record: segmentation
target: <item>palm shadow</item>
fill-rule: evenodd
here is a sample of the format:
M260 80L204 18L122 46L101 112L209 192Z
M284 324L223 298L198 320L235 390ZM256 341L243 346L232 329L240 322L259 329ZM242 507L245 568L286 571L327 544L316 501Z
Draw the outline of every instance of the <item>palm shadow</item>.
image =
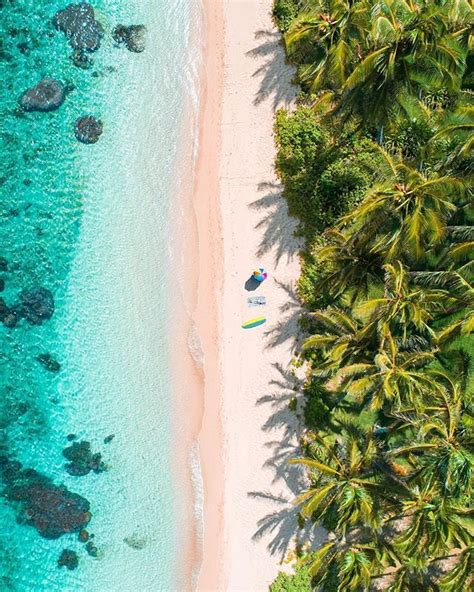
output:
M291 497L282 494L278 495L267 491L254 491L247 493L251 498L261 499L267 506L269 501L275 505L275 510L267 514L258 521L253 540L259 540L264 537L270 538L267 546L271 554L283 558L295 545L302 541L313 546L319 545L324 535L324 529L312 528L310 521L306 521L301 529L298 524L299 509L293 502L297 495L309 485L305 472L299 465L289 465L288 460L299 455L297 444L303 430L301 406L300 395L302 388L302 379L296 377L294 373L286 370L279 364L273 364L279 376L270 383L278 394L270 394L259 398L256 405L269 405L271 412L262 429L270 434L273 430L278 430L278 440L271 439L265 444L271 453L264 466L273 470L274 476L272 486L282 483L291 493ZM295 397L297 401L297 412L290 410L289 403Z
M272 97L274 108L288 106L294 101L296 94L296 88L291 82L296 72L295 67L286 63L284 50L281 39L281 33L267 29L257 31L254 38L260 43L245 54L253 59L260 59L265 58L265 62L254 72L253 76L260 78L259 89L254 100L254 104L257 105Z
M300 347L303 340L303 336L299 324L301 317L301 305L296 290L291 284L282 282L275 278L273 281L287 294L287 298L284 304L280 308L280 320L264 333L266 340L266 349L276 347L286 342L291 341L291 352L294 354Z
M261 232L263 230L262 238L256 255L260 258L275 249L275 263L277 266L285 255L287 264L295 258L303 247L303 241L295 236L298 226L298 220L289 216L287 203L282 194L283 189L281 183L269 182L258 184L259 191L266 191L265 195L252 203L249 207L260 212L264 212L264 214L254 227Z

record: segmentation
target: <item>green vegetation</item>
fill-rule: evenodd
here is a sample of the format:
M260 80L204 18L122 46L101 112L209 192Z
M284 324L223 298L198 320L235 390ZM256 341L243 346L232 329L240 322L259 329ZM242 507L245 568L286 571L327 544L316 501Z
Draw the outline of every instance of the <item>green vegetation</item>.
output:
M305 470L309 485L294 502L301 507L300 519L326 528L328 538L317 550L299 549L295 576L279 574L270 591L319 591L462 592L473 589L473 511L474 435L473 396L474 314L473 257L474 240L472 194L474 104L472 92L474 75L474 12L471 0L275 0L274 19L283 34L288 60L296 65L301 90L296 111L276 114L277 168L292 215L300 219L299 233L307 239L298 291L306 309L300 324L308 336L299 355L308 372L303 394L305 429L301 442L302 455L290 461Z

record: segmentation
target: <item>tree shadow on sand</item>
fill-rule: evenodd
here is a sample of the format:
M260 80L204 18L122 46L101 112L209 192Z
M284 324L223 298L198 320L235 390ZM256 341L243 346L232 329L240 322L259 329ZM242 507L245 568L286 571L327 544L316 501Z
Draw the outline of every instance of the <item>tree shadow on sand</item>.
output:
M252 203L250 207L258 212L264 212L264 216L260 218L255 227L259 231L263 231L262 239L257 254L258 257L262 257L271 251L276 248L275 257L275 264L278 265L283 257L286 256L286 262L290 262L295 256L297 256L303 245L303 241L294 236L298 226L297 220L289 216L287 203L282 194L282 187L280 183L265 182L258 185L258 191L265 191L265 195Z
M266 515L258 521L257 527L252 540L259 540L264 537L270 537L267 547L272 555L276 555L283 559L290 549L294 548L296 542L303 541L314 546L320 544L324 534L323 529L312 528L310 522L306 522L303 528L299 528L298 523L299 508L293 504L293 500L309 485L303 469L299 466L287 464L289 459L299 455L297 444L302 431L301 417L289 409L289 402L302 391L302 380L296 377L293 372L284 370L280 364L274 364L280 377L270 383L279 394L266 395L257 400L257 405L269 405L271 413L262 428L266 433L278 429L279 440L270 440L265 444L271 453L264 466L273 470L274 476L272 486L282 483L291 493L290 499L285 495L276 495L267 491L254 491L247 493L251 497L260 499L267 504L270 501L275 504L275 511ZM283 436L279 436L283 427Z
M301 304L299 300L295 289L291 284L280 282L276 277L273 281L287 294L287 300L280 308L280 320L264 333L266 340L265 348L268 349L278 346L288 341L291 341L291 352L294 354L299 348L303 340L299 325L299 321L301 317Z
M256 59L266 58L265 62L254 72L253 76L261 79L258 91L254 100L254 104L258 105L272 96L274 108L279 107L288 106L295 98L295 87L291 82L295 74L295 67L286 63L280 33L272 30L258 30L255 35L258 45L246 53L247 56Z

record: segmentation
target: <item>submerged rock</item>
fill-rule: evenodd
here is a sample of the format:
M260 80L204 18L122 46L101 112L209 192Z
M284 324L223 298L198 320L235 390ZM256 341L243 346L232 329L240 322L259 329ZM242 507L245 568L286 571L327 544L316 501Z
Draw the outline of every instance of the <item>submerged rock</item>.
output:
M94 545L92 541L88 541L90 542L87 542L86 547L85 547L88 554L92 557L97 558L99 554L99 552L98 548Z
M103 29L100 23L96 20L93 6L85 1L77 4L70 4L64 9L57 12L53 18L53 24L56 29L62 31L65 35L71 47L82 52L93 52L99 49L103 33Z
M108 444L109 443L115 438L115 434L111 434L107 436L103 439L104 444Z
M39 286L24 290L20 294L20 300L21 304L19 310L20 314L31 324L35 325L39 325L43 323L43 321L50 319L54 312L54 299L51 291L43 287Z
M8 260L5 258L0 256L0 271L8 271Z
M77 553L75 551L68 549L64 549L61 554L57 562L59 567L65 567L69 570L73 570L77 568L79 562Z
M80 50L75 50L72 57L73 62L75 66L84 69L89 69L93 66L94 62L92 58L84 52Z
M141 550L145 548L147 544L147 540L145 538L141 537L135 533L129 537L124 538L123 541L126 544L131 548L135 550Z
M75 123L75 136L81 143L90 144L97 142L103 130L103 126L101 121L92 116L84 116L77 119Z
M145 48L145 41L146 27L143 25L131 25L127 26L120 24L113 29L112 34L114 41L120 45L124 45L130 51L138 53L143 52Z
M66 91L62 82L51 78L45 78L33 87L27 90L20 98L19 103L22 109L26 111L37 111L46 112L55 110L61 106L65 99Z
M4 299L1 296L0 298L0 321L4 322L3 321L4 317L9 313L9 308L6 303Z
M5 287L5 280L2 278L0 278L0 292L3 292Z
M41 354L36 357L37 361L41 363L48 371L55 373L59 372L61 366L59 362L52 357L49 353L44 353L46 354Z
M91 449L90 442L86 441L78 441L63 449L63 456L71 462L65 465L66 470L70 475L77 476L85 476L91 471L98 473L102 472L106 470L106 466L102 459L102 455L99 453L92 453Z
M44 538L54 539L68 533L78 532L88 524L91 518L89 501L79 495L71 492L65 486L58 486L49 478L32 469L23 469L21 463L15 461L11 461L3 455L0 459L0 474L3 478L5 485L3 492L5 499L13 503L17 509L17 521L22 524L32 525Z
M0 321L8 328L12 328L16 326L18 319L18 312L16 307L9 307L6 303L4 299L0 297Z
M79 534L78 538L80 542L85 543L89 540L90 536L88 531L86 529L82 529L79 533Z

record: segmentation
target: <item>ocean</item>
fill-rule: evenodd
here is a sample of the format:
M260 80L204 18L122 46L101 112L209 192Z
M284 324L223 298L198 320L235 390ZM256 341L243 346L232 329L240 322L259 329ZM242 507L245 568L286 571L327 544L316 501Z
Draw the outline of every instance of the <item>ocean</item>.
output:
M170 245L176 206L177 176L187 173L178 148L186 132L193 143L194 128L187 130L185 118L196 105L197 24L201 17L199 0L95 0L94 17L104 31L98 50L74 56L69 39L51 23L55 13L68 5L64 0L0 0L1 149L0 168L0 322L0 591L140 592L178 589L181 575L180 552L186 532L182 500L172 464L174 447L179 446L172 434L173 395L170 362L172 339L170 307L176 287ZM45 77L61 80L67 92L63 104L50 113L19 109L19 97ZM114 41L112 31L117 24L146 26L145 49L139 54ZM92 116L101 121L104 130L96 143L84 144L76 140L74 124L82 116Z

